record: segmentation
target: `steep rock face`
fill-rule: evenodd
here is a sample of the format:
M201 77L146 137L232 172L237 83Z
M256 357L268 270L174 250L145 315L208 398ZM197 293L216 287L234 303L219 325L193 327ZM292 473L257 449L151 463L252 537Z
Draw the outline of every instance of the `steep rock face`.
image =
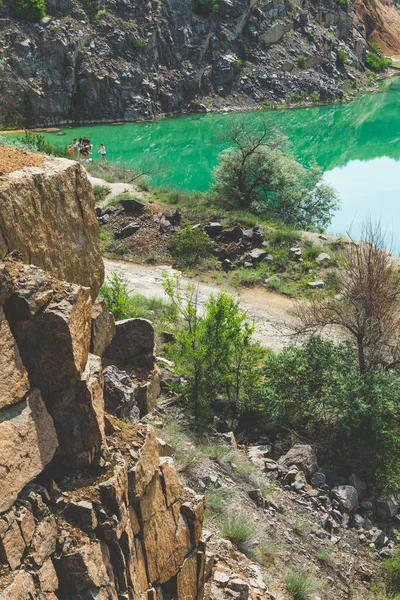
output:
M389 56L400 53L400 11L391 0L355 0L355 8L362 19L364 23L367 35L370 41L374 41L378 43L382 51Z
M99 247L98 226L94 211L94 197L93 190L84 171L79 164L63 159L47 158L42 167L30 167L13 172L0 181L0 256L17 249L23 261L40 267L61 279L89 287L94 299L97 295L104 278L104 268Z
M218 13L207 16L196 14L196 3L191 0L139 1L125 2L118 0L87 2L76 0L61 3L56 0L48 0L47 5L51 18L46 18L37 26L14 20L11 2L6 19L0 20L0 48L3 61L0 82L0 122L48 125L75 122L104 122L152 118L156 115L198 111L229 105L259 107L271 101L291 101L293 94L314 92L324 100L341 98L344 84L351 85L355 78L364 83L363 64L365 49L364 26L349 2L349 10L343 10L334 0L324 0L316 4L309 0L294 8L288 0L220 0ZM344 49L349 55L348 65L339 68L335 61L337 49ZM298 56L305 56L307 68L298 68Z
M98 250L98 241L90 227L91 215L81 219L85 242L80 247L66 207L57 206L57 201L72 202L67 182L56 169L44 178L41 168L17 173L18 188L13 188L8 177L0 189L5 206L0 209L1 239L13 240L14 250L0 264L0 600L151 600L171 598L178 600L202 600L204 584L205 545L201 538L204 508L203 499L182 486L173 467L160 457L154 431L148 426L120 421L104 412L102 355L115 334L115 323L102 302L93 302L90 288L72 282L83 277L95 293L101 279L95 265L85 274L80 265L82 248L93 260ZM146 413L155 397L158 383L154 368L154 329L149 321L140 321L130 330L126 380L140 394L141 412ZM51 272L21 261L21 257L30 260L30 245L35 239L53 244L49 257L38 254L37 262L43 262ZM63 254L69 247L77 272L69 270ZM138 379L137 372L145 363L148 380ZM22 225L29 229L26 248L22 243ZM26 179L31 196L25 194L20 180ZM54 273L67 273L70 281L60 280ZM52 218L59 212L58 229L50 233L56 223ZM22 218L23 201L30 221ZM80 168L73 165L73 175L79 176Z

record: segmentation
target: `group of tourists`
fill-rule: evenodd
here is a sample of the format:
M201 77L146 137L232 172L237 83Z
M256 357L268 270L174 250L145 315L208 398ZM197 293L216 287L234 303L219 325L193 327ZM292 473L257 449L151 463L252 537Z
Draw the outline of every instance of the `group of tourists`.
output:
M93 146L88 138L85 136L82 138L74 138L72 144L68 146L69 152L74 155L74 158L88 162L92 162L90 156ZM103 142L101 143L99 148L98 153L100 153L102 162L107 162L106 149Z

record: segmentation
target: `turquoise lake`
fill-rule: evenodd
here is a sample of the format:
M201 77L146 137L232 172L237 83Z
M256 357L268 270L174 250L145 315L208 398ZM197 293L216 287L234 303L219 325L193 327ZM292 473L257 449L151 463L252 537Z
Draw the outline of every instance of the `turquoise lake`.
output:
M313 156L324 171L326 180L336 188L342 203L328 231L345 234L350 228L352 235L357 236L362 222L367 217L380 218L389 238L393 237L393 249L397 253L400 249L400 77L386 83L384 92L366 95L349 104L345 104L310 108L248 113L248 117L256 123L266 119L290 138L292 152L305 165ZM74 137L81 137L86 134L94 145L92 157L97 161L100 156L97 152L100 142L105 142L110 163L123 163L129 167L137 165L148 158L163 168L162 174L153 180L153 184L191 190L207 190L218 155L226 145L220 140L228 122L237 116L229 113L197 115L161 120L151 123L128 123L121 125L99 125L63 129L65 136L49 133L45 136L54 143L67 144Z

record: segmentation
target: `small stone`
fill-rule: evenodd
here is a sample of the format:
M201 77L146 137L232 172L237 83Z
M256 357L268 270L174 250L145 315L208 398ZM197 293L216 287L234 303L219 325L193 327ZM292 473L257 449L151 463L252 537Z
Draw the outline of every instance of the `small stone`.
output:
M316 281L310 282L309 281L308 286L313 289L320 288L324 287L325 284L324 281L320 280Z
M229 576L226 572L220 571L215 571L213 577L213 581L220 587L226 587L229 581Z
M135 233L140 229L140 225L137 223L129 223L121 229L120 230L115 232L114 234L114 238L119 239L125 238L129 237Z
M315 261L320 264L326 265L327 263L328 265L331 260L331 258L329 254L322 252L316 257Z

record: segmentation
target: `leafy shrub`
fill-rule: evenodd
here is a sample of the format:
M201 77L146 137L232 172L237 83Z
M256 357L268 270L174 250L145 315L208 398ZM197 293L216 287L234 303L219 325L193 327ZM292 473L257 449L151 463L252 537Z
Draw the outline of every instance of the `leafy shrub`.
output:
M310 97L311 101L315 103L320 101L320 96L319 92L315 91L313 91L310 95Z
M203 231L198 228L193 229L191 226L185 228L181 231L174 234L169 245L169 251L179 265L183 267L191 267L197 264L201 261L211 256L213 247L213 242Z
M347 464L352 461L364 466L368 463L370 476L375 478L379 486L389 489L397 486L400 473L400 433L399 416L400 378L395 374L381 370L360 374L357 363L357 356L349 343L337 344L317 336L311 338L302 346L288 346L279 354L268 354L265 361L264 383L260 396L266 429L284 436L288 429L294 430L304 439L308 439L318 446L321 460L339 464L339 460Z
M243 63L242 59L237 59L234 64L234 68L238 70L242 69Z
M382 566L385 576L385 581L387 590L390 594L390 597L397 594L400 594L400 553L398 549L397 549L392 557L383 561Z
M348 0L335 0L336 4L337 4L345 11L347 11L348 5Z
M260 361L264 351L251 338L254 329L247 321L245 313L240 309L238 304L229 294L221 293L216 297L211 296L204 306L204 314L200 316L198 297L195 286L189 285L185 293L181 291L179 276L175 278L164 276L163 288L176 308L179 326L175 335L175 342L170 348L171 357L174 361L178 373L184 374L186 382L185 391L197 422L209 423L213 415L212 404L219 393L224 394L227 400L227 407L233 420L252 400L252 394L260 374Z
M288 592L293 596L294 600L306 600L321 588L321 584L305 570L299 569L300 570L290 571L285 574L284 579Z
M131 45L133 49L142 50L144 50L147 46L147 41L139 37L132 39Z
M298 68L302 69L306 69L307 67L307 63L306 58L302 55L300 55L297 59L297 64Z
M219 6L219 0L194 0L194 8L195 12L201 15L205 16L209 16L218 12Z
M96 14L94 18L95 23L99 22L107 16L107 10L105 9L99 9Z
M348 53L345 50L341 49L337 49L336 54L336 62L339 67L343 67L347 64L349 57Z
M46 8L44 0L16 0L15 5L15 11L18 17L31 22L37 22L46 16Z
M151 320L158 319L158 320L173 319L174 315L174 310L172 306L164 300L157 298L145 298L142 294L129 295L129 283L125 276L116 272L109 276L99 292L106 301L108 309L114 316L116 320L141 317Z
M377 72L381 71L388 67L391 63L391 60L383 56L380 56L374 52L366 52L366 63L369 68L374 71Z
M93 189L95 197L96 204L97 204L105 200L106 196L111 192L111 188L109 186L94 184Z
M66 157L70 158L70 154L67 147L63 146L56 146L46 141L44 136L40 134L25 131L24 135L18 138L18 142L19 142L28 149L41 153L54 156L61 157Z

